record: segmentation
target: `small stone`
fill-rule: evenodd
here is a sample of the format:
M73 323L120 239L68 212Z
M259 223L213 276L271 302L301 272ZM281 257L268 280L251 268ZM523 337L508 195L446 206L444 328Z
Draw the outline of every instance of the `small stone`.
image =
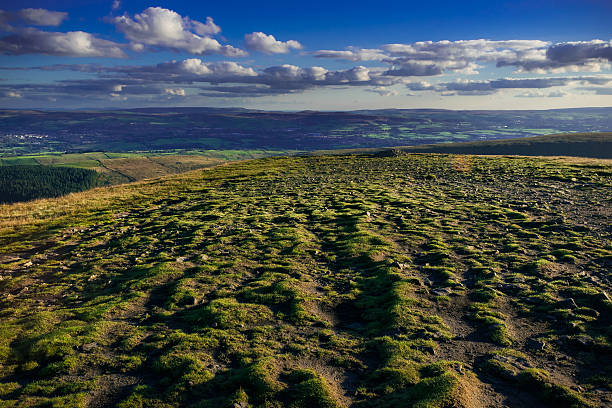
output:
M547 346L545 342L539 340L533 339L529 339L526 344L527 348L539 351L541 351L545 350L546 346Z
M452 294L452 289L448 288L437 288L439 289L434 289L431 291L434 295L439 296L447 296L451 294Z
M560 301L557 303L557 307L561 309L574 309L578 307L573 298L569 298L562 301Z
M589 346L593 344L593 342L591 338L585 335L579 335L581 336L576 336L574 339L577 343L583 346Z

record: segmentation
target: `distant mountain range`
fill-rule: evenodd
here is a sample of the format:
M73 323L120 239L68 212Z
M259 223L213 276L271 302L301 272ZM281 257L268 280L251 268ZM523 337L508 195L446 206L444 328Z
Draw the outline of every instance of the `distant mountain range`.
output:
M311 151L324 149L371 148L453 142L469 142L573 132L603 132L612 130L612 108L588 108L533 111L459 111L432 109L394 109L335 112L320 111L278 112L231 108L188 107L162 108L152 107L126 110L64 111L0 110L0 157L46 152L108 151L112 152L229 149L243 150L254 149Z

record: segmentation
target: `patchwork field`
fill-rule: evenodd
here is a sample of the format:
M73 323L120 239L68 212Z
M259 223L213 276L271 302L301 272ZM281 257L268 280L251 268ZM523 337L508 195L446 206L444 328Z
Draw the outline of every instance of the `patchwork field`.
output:
M0 406L109 407L497 407L603 407L612 405L612 310L610 268L612 261L612 161L606 160L415 154L344 155L258 159L125 185L90 190L54 199L0 206L0 367Z
M14 166L27 165L81 168L95 170L102 176L100 182L107 185L119 184L180 173L191 170L215 166L226 162L287 154L296 152L256 150L210 150L208 151L127 152L120 153L104 152L39 154L10 157L0 157L0 166Z

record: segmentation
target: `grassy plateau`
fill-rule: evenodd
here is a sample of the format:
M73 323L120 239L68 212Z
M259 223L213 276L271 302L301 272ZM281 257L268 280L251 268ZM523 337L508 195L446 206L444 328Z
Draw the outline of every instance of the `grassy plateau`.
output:
M603 407L612 405L612 308L610 270L612 263L612 161L593 159L393 153L264 158L30 202L0 206L0 407L420 407Z

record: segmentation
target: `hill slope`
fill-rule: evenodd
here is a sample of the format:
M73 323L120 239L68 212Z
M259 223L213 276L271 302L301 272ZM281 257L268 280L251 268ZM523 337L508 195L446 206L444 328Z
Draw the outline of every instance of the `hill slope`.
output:
M538 156L569 156L603 158L612 158L612 132L605 133L580 133L538 136L525 138L465 143L444 144L413 147L405 149L409 152L466 154L493 155L515 155Z
M369 153L387 154L408 153L437 153L483 155L513 155L536 156L565 156L599 158L608 159L612 158L612 132L602 132L600 133L576 133L505 139L500 140L456 143L444 143L414 146L401 146L383 149L370 148L366 149L350 149L319 151L312 154L328 154Z
M137 407L212 406L376 407L605 406L611 402L612 361L610 284L612 168L608 162L567 162L542 159L424 155L377 157L363 155L260 159L161 179L74 194L58 199L0 207L0 284L5 295L0 301L0 397L6 405L101 406Z

